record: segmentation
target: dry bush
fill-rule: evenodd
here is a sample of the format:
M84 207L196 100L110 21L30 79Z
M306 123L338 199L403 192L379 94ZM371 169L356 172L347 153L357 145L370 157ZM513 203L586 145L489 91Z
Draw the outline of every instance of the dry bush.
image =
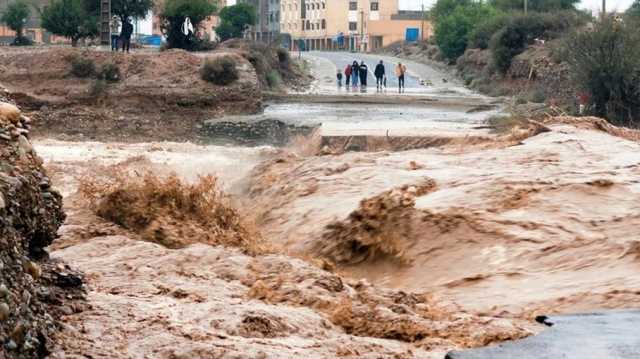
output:
M70 74L74 76L80 78L86 78L93 77L96 73L96 66L94 60L87 57L84 57L80 55L77 55L70 58L71 68Z
M162 179L150 173L142 175L134 175L123 172L116 172L113 176L107 179L84 178L80 180L79 192L87 200L97 215L140 234L144 240L158 243L170 248L179 248L196 242L237 247L250 254L262 253L266 250L259 235L230 204L229 198L219 189L216 176L202 176L195 184L189 184L182 181L174 174Z
M236 61L230 56L225 56L213 59L207 59L203 65L200 71L201 78L206 81L219 85L228 85L237 80L239 77L238 71L236 67Z

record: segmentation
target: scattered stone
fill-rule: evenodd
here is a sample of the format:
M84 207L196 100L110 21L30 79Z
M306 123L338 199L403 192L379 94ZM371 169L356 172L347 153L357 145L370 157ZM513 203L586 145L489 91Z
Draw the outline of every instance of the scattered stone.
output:
M4 102L0 102L0 121L7 121L12 123L16 123L19 121L21 112L16 106L9 103Z
M35 279L39 279L42 273L40 266L36 263L32 261L26 261L24 265L24 267L25 271L29 274Z
M4 345L5 348L10 351L13 351L17 349L17 344L12 340L8 340Z
M5 284L1 284L0 287L0 298L4 298L9 296L10 294L10 292Z
M20 150L27 154L29 154L33 152L33 148L31 144L25 136L19 134L18 138L19 146Z
M0 302L0 322L8 319L11 312L10 309L9 305L6 303L2 302L1 304Z

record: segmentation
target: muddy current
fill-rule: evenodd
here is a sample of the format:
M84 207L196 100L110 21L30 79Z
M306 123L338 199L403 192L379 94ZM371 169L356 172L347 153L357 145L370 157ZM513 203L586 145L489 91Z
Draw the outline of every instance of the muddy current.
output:
M198 145L166 142L136 144L35 140L35 146L64 197L69 218L51 252L86 273L91 310L70 315L60 340L60 353L109 357L215 358L220 357L411 357L442 358L447 350L478 346L531 335L541 330L531 319L540 314L569 313L606 308L627 308L640 306L640 245L634 231L640 223L640 181L640 146L635 131L617 131L595 120L577 123L567 118L545 122L543 130L504 135L478 132L479 139L469 140L475 133L423 149L367 152L322 152L313 138L284 148ZM202 175L215 175L233 204L269 244L267 251L255 257L237 249L195 243L175 250L150 242L89 212L76 192L83 178L109 175L117 169L135 173L152 172L162 176L173 173L186 182L195 182Z

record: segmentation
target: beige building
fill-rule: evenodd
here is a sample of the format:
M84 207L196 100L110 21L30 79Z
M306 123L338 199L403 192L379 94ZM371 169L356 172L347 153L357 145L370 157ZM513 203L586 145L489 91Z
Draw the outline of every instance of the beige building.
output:
M431 26L429 22L424 20L421 12L407 11L398 11L398 0L281 0L280 34L287 39L291 49L297 50L301 47L306 50L336 50L369 51L405 39L407 28L420 33L419 37L426 39L431 35Z

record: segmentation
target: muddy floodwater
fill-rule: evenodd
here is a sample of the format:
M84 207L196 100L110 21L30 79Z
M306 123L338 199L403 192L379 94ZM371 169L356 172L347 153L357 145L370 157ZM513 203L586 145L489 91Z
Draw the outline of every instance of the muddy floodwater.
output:
M275 96L259 115L212 118L197 129L200 142L126 142L63 141L41 135L32 142L56 187L62 192L67 219L50 248L51 256L70 264L85 274L88 309L69 308L52 357L137 358L443 358L448 351L481 347L535 335L545 328L533 320L536 316L640 307L640 132L616 127L596 118L547 117L498 132L485 121L503 110L501 104L462 87L455 79L425 65L409 63L407 95L340 90L330 75L353 55L317 53L308 56L317 77L306 93ZM143 191L119 181L119 188L98 187L97 180L126 176L150 179ZM240 240L224 242L211 237L237 229ZM213 135L234 128L233 136L217 143ZM203 178L217 176L218 186L199 187ZM214 221L202 214L208 205L216 209ZM256 137L246 143L236 137L246 133ZM179 180L163 183L156 178L175 178ZM390 72L393 59L383 58ZM361 56L372 66L377 59ZM269 136L277 136L279 141L262 141ZM187 195L180 191L193 184Z

